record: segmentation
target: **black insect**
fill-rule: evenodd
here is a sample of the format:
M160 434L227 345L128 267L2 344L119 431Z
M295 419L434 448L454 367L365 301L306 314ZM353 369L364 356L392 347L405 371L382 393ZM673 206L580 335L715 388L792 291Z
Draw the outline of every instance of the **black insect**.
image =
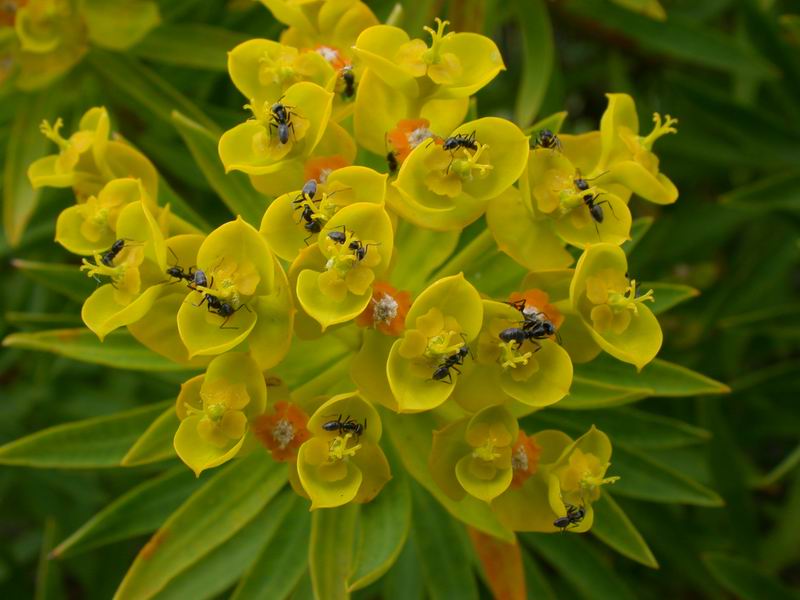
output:
M348 249L352 250L358 261L362 261L366 257L367 251L369 246L376 246L380 244L374 243L364 245L360 240L352 240L348 245Z
M342 93L343 98L348 99L352 98L355 93L355 75L351 65L345 65L340 72L340 76L344 82L345 86L344 90Z
M498 337L504 342L508 342L515 341L519 347L527 340L531 341L536 347L537 352L541 347L538 341L550 338L552 336L557 334L556 328L543 312L525 311L525 299L507 303L521 312L523 319L521 327L513 327L507 328L500 332Z
M541 129L538 133L534 140L532 147L535 148L543 148L561 151L561 143L557 135L548 129Z
M270 109L271 122L270 123L270 128L276 128L281 145L288 143L290 129L294 134L294 126L291 121L292 111L292 107L283 104L279 101L273 104Z
M460 375L461 371L457 367L464 364L464 360L469 353L469 349L466 342L453 354L445 358L441 364L437 367L432 375L432 380L453 384L451 369Z
M177 264L178 258L174 251L168 247L168 249L175 259L176 264L172 265L165 270L168 276L176 279L175 284L179 281L186 281L189 288L196 289L196 286L207 286L208 282L204 271L200 270L195 270L194 267L189 267L188 271Z
M564 517L559 517L553 522L553 526L560 529L563 534L568 528L576 526L584 519L586 512L584 507L582 506L577 507L570 504L566 504L567 513Z
M234 309L233 305L208 292L203 292L203 297L197 307L202 306L205 301L209 313L217 314L225 319L220 326L220 329L239 329L236 327L224 327L234 314L245 307L250 313L250 309L245 304L241 304L239 307ZM213 277L211 283L213 286Z
M394 175L398 171L399 165L396 155L393 151L388 151L386 155L386 160L390 175Z
M104 265L109 267L113 266L113 262L117 256L122 251L126 244L126 239L117 239L108 250L101 255L101 263Z
M445 139L442 146L443 150L453 152L459 148L462 148L474 150L478 150L477 142L475 138L475 131L468 135L464 134L456 134L455 136L451 136Z
M324 431L333 432L338 432L339 436L348 433L352 434L357 438L361 436L367 427L367 419L365 418L363 425L354 420L349 414L343 421L341 413L336 420L330 421L323 423L322 428Z
M295 206L295 210L301 209L300 219L296 222L298 223L303 222L303 227L309 234L304 240L305 244L308 245L308 241L313 235L321 232L322 228L322 224L319 219L315 218L316 212L310 203L307 201Z
M300 193L292 202L293 204L298 205L305 201L309 201L313 200L316 194L317 190L317 181L314 179L310 179L304 184Z
M595 222L595 226L603 222L604 218L604 213L601 205L607 204L616 218L616 215L612 206L608 200L597 202L597 198L602 194L586 194L583 196L583 200L588 209L591 216Z

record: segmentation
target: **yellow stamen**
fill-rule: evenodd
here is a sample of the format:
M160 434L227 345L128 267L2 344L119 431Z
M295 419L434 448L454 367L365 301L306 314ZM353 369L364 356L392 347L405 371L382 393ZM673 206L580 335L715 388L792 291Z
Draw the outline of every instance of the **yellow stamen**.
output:
M487 462L492 462L501 456L501 454L495 451L496 441L495 437L489 437L482 446L480 446L474 449L472 454L474 458L478 458Z
M435 31L431 28L427 26L422 27L426 32L430 33L432 38L431 45L422 55L422 60L428 64L438 64L442 61L440 45L442 40L452 35L454 32L444 33L449 21L443 21L436 16L435 20L437 24L437 30Z
M478 143L478 148L472 156L465 148L460 149L466 155L466 159L454 159L450 167L450 171L456 174L463 179L473 179L472 170L478 171L478 176L482 177L486 175L487 171L492 170L494 166L487 164L479 164L478 160L488 145Z
M642 146L651 151L653 144L656 140L664 135L672 133L677 133L677 129L672 126L677 124L678 120L667 114L663 122L660 114L654 112L653 117L654 127L649 135L641 139Z
M348 448L347 445L353 434L348 432L343 436L338 436L332 440L329 446L329 454L328 458L329 462L334 462L342 460L355 454L362 446L360 443Z
M516 341L513 340L509 342L499 342L498 345L500 347L501 353L499 361L503 369L512 368L517 368L518 365L524 366L528 364L529 360L532 355L532 352L519 353L519 347Z
M653 289L637 297L636 294L636 280L630 280L629 285L622 293L609 291L607 304L616 310L631 310L634 314L638 314L638 304L646 301L655 302Z
M59 117L51 127L50 122L44 119L40 125L40 132L56 144L63 150L67 149L69 146L69 141L64 138L59 134L59 130L63 127L63 120Z

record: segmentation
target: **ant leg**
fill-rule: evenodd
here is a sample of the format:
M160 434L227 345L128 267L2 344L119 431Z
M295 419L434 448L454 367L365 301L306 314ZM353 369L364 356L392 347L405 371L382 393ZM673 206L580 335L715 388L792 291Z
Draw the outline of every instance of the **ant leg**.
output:
M297 140L294 126L292 122L290 121L289 120L288 127L292 129L292 134L294 138L295 144L297 141Z
M227 327L225 326L229 320L230 320L231 316L229 316L225 318L223 322L220 326L220 329L232 329L234 330L239 328L237 327Z
M619 220L613 208L613 205L607 200L605 200L595 204L597 206L601 205L602 204L607 204L615 218Z

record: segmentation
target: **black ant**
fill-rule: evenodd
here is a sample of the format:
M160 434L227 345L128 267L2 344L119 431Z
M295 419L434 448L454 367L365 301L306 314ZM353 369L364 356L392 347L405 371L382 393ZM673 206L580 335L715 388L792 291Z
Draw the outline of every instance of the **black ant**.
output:
M297 205L307 200L313 200L316 194L317 190L317 181L314 179L310 179L304 184L300 193L292 202L293 204Z
M368 247L372 246L376 246L380 245L376 243L364 245L360 240L352 239L348 245L348 249L352 250L358 261L362 261L366 256ZM347 233L346 226L342 224L340 232L338 229L328 232L327 237L337 244L344 244L347 239Z
M385 134L385 146L387 150L386 159L390 175L394 175L398 171L399 167L399 163L396 155L393 151L388 149L388 134Z
M232 304L222 300L218 297L205 291L200 303L195 306L202 306L205 301L208 311L224 318L224 322L220 325L220 329L239 329L236 327L224 327L234 314L245 307L250 313L250 309L245 304L241 304L238 308L234 309ZM213 286L213 277L211 283Z
M343 98L348 99L352 98L355 93L355 75L351 65L345 65L340 72L340 76L344 82L345 86L344 90L342 93Z
M270 107L270 113L271 119L270 128L274 127L277 131L281 144L287 144L289 137L289 128L294 134L294 126L291 121L292 107L281 104L280 99Z
M548 129L541 129L538 133L534 140L532 147L534 148L543 148L560 151L562 147L561 142L557 135Z
M584 519L586 512L585 508L582 506L577 507L570 504L566 504L567 513L564 517L559 517L553 522L553 526L560 529L563 534L568 528L576 526Z
M456 367L463 365L466 357L471 352L465 342L455 353L445 358L441 364L437 367L432 375L432 380L453 384L451 369L460 375L461 371Z
M126 241L131 241L124 239L117 239L107 251L101 254L101 263L106 266L109 267L113 266L113 262L126 246Z
M343 422L341 413L336 420L323 423L322 428L324 431L331 432L338 432L339 436L348 433L352 434L357 438L363 434L367 427L367 419L365 418L363 425L355 421L348 415Z
M446 151L453 152L459 148L471 149L476 151L478 148L475 136L476 132L474 130L470 135L462 134L456 134L445 139L441 148Z
M522 327L513 327L507 328L500 332L498 337L504 342L508 342L515 341L519 347L525 340L529 340L537 346L537 352L541 347L537 340L544 340L554 335L558 335L556 328L543 312L529 312L525 311L525 298L517 301L506 303L519 311L523 315Z
M170 277L176 278L175 284L178 281L185 280L191 289L196 289L196 286L207 286L208 281L203 270L195 270L194 267L189 267L188 271L185 270L177 264L178 258L172 248L168 247L168 249L177 262L173 265L166 269L166 274Z
M606 200L600 202L596 202L597 198L602 194L598 193L594 194L593 193L583 194L582 199L596 225L602 223L604 219L604 213L601 204L608 204L613 213L616 218L612 205ZM582 177L579 171L578 171L574 180L574 185L580 192L584 192L590 189L589 180ZM602 173L593 179L595 179L606 173Z

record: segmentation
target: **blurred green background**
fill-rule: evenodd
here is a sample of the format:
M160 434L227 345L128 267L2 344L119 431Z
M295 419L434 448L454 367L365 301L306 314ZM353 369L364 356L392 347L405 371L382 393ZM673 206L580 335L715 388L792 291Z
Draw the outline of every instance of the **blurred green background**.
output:
M661 356L731 385L729 396L644 400L636 409L685 421L701 429L702 443L652 453L663 464L720 493L724 508L645 503L629 498L618 499L651 547L661 568L653 570L619 556L589 536L522 538L532 560L528 565L530 598L788 598L800 584L800 357L800 269L800 41L797 3L748 0L664 0L667 21L653 20L630 9L652 4L639 1L407 0L404 27L416 34L435 16L448 15L455 29L482 31L496 40L509 68L477 96L479 115L542 117L561 110L570 112L564 131L579 132L596 128L609 92L626 92L635 97L644 131L654 110L679 117L679 133L657 142L662 169L682 192L676 205L662 207L633 201L634 217L657 217L633 254L631 270L649 281L675 281L699 288L701 295L661 318L665 342ZM225 50L250 37L276 38L282 28L262 5L245 1L162 0L163 24L126 55L95 50L42 100L52 118L61 114L69 132L87 107L107 105L117 128L152 159L167 182L212 224L228 217L176 132L151 98L160 94L170 100L171 87L194 102L223 130L242 120L242 100L225 72ZM0 476L0 598L110 598L145 536L60 561L42 560L48 550L130 486L151 476L154 470L56 471L1 467ZM182 376L122 372L21 349L3 349L0 359L0 444L55 424L105 414L173 397ZM80 325L80 304L27 277L14 267L14 260L77 262L52 242L56 215L72 201L69 191L46 191L19 246L0 240L0 334ZM0 97L0 148L4 165L35 149L16 146L11 121L27 100L7 90ZM412 557L405 556L390 578L416 573ZM382 21L391 13L393 2L367 2ZM513 104L522 87L524 102ZM361 596L376 597L378 592L368 589Z

